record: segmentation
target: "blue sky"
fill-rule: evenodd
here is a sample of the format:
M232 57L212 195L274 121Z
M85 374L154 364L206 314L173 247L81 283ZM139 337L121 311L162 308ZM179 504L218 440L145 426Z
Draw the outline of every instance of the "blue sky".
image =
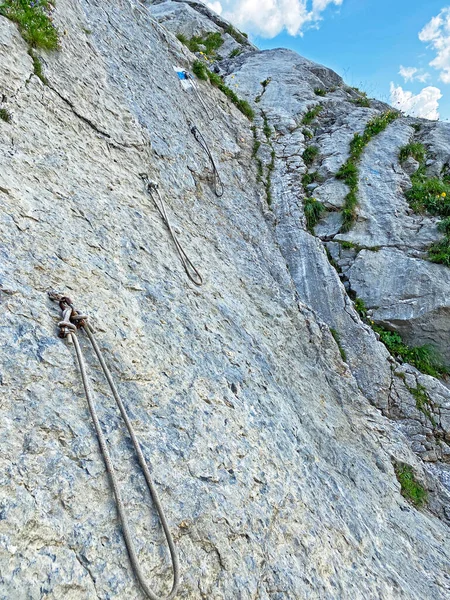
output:
M212 0L207 3L250 35L251 39L261 48L288 47L310 59L331 67L341 75L349 85L355 86L410 113L433 118L439 114L441 120L450 120L450 0L238 0ZM403 65L402 75L398 72ZM434 60L434 67L428 64Z

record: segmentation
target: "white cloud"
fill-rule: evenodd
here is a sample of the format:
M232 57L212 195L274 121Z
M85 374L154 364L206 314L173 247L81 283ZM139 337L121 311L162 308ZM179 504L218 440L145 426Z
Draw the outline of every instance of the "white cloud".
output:
M400 86L395 86L391 81L390 88L390 101L393 106L409 115L419 117L435 120L439 119L438 107L439 109L439 101L442 96L440 89L430 86L425 87L417 94L413 94L412 92L405 90Z
M405 82L414 80L413 79L415 74L417 73L418 69L414 67L404 67L400 64L399 74L404 78Z
M450 7L442 9L438 16L432 18L419 33L419 39L423 42L428 43L436 52L436 57L428 64L440 71L440 79L445 83L450 83Z
M206 6L217 13L217 14L221 15L223 10L221 3L222 2L216 1L212 1L214 2L205 2Z
M322 19L322 14L329 5L340 6L344 0L222 0L218 2L206 2L210 7L217 11L214 5L220 5L223 17L229 20L239 28L264 37L273 38L285 28L290 35L301 35L305 26L312 26Z
M405 82L417 80L423 83L430 77L429 73L424 72L420 72L418 68L412 67L405 67L400 64L399 74L404 78Z

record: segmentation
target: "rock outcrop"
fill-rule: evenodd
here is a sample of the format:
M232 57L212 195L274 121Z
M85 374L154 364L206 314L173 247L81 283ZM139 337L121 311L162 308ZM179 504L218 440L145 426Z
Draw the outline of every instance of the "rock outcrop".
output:
M307 172L303 152L314 143L320 150L315 167L322 177L313 192L328 206L340 209L347 189L334 176L347 157L351 137L386 106L374 101L369 109L353 104L360 96L330 70L283 49L261 52L229 31L227 24L200 2L59 0L52 16L62 38L59 51L36 52L44 70L41 79L16 25L0 16L1 91L12 122L0 121L0 189L2 230L0 278L1 325L0 599L139 600L145 598L131 571L111 490L89 415L72 347L57 337L58 309L46 298L49 288L66 293L88 314L139 435L179 549L182 577L179 598L191 599L447 599L450 590L449 497L450 394L446 383L396 361L354 308L350 291L365 299L373 318L415 339L446 345L436 330L445 328L447 268L424 261L426 245L438 238L435 218L411 214L401 192L410 179L395 157L412 132L410 119L400 118L369 144L360 165L360 204L357 222L347 234L340 234L340 211L330 212L312 234L306 227L302 175ZM99 409L146 574L161 593L170 587L170 564L161 530L122 423L81 333ZM251 103L256 113L254 127L216 86L198 81L199 91L216 118L210 121L192 90L184 91L173 67L190 69L195 58L173 34L196 35L218 31L233 38L215 68L234 92ZM158 182L170 217L190 258L203 274L206 283L198 289L186 277L168 233L138 174L144 172ZM436 170L447 164L445 125L429 124L422 131ZM395 470L406 463L429 500L423 507L415 507L402 494ZM215 197L208 158L191 133L189 123L196 125L209 145L226 188L222 198ZM301 120L319 101L324 105L309 139ZM417 401L417 390L426 394L426 409ZM357 248L344 249L339 240L353 242Z

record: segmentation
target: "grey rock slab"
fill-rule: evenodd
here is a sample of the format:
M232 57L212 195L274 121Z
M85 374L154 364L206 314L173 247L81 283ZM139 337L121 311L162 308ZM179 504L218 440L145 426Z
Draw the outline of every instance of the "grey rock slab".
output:
M131 572L112 495L84 397L72 346L57 337L58 308L45 297L49 287L70 294L78 307L89 314L101 346L137 430L179 550L182 576L180 599L272 598L329 600L367 597L444 600L448 591L449 531L437 508L415 511L402 496L391 461L407 461L428 487L441 485L435 476L428 484L423 466L400 430L368 403L388 385L386 351L356 315L318 240L301 230L302 211L291 176L277 153L274 187L276 230L261 202L252 155L253 137L248 120L216 89L202 83L206 103L215 108L216 120L210 123L193 97L182 90L172 65L189 66L190 56L170 33L150 18L141 2L107 3L100 0L59 0L55 12L56 24L66 33L60 52L45 54L47 85L19 68L4 76L6 85L17 90L12 108L16 122L2 129L0 151L1 223L0 302L0 368L2 389L0 431L0 537L1 595L11 600L108 598L112 600L141 600L144 596ZM103 428L111 450L145 573L160 594L168 591L171 573L162 533L121 422L84 336L80 334ZM190 257L206 277L201 290L189 284L164 225L138 176L144 170L158 180L170 216ZM187 120L195 122L210 145L226 187L220 200L212 192L208 161L189 131ZM324 317L350 332L344 341L352 370L343 362ZM327 70L305 62L308 78L334 79ZM26 64L26 49L13 35L11 43L19 64ZM0 71L4 74L10 57L9 46L0 46ZM303 258L289 257L288 246L296 244Z
M378 252L360 251L353 265L346 274L352 288L365 302L368 307L373 309L374 320L387 324L402 335L405 339L414 345L420 345L430 343L436 346L449 362L450 356L448 342L450 330L450 270L444 266L409 257L395 248L383 248Z
M183 34L189 39L195 36L202 36L219 31L221 29L206 16L198 12L193 7L186 3L167 1L159 4L151 4L149 7L149 13L170 31L175 34Z

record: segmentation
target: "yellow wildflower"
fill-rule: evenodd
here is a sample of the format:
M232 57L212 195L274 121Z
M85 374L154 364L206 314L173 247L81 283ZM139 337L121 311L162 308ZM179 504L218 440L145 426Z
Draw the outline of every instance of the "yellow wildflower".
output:
M445 198L446 196L446 192L442 192L441 197Z

